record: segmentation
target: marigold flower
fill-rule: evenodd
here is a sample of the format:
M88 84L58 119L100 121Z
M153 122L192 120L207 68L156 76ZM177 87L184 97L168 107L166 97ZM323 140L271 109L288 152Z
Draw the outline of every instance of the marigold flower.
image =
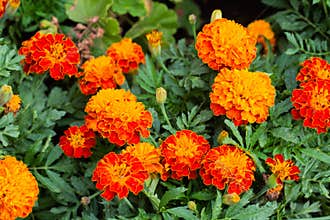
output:
M20 218L24 218L28 216L32 211L35 202L38 198L39 191L38 184L34 176L30 172L27 167L22 161L18 161L15 157L10 156L6 156L2 159L0 159L0 219L9 220L14 220L19 217Z
M96 140L94 132L90 129L88 129L86 125L84 125L80 127L76 126L72 126L68 128L68 129L64 131L64 135L60 137L60 139L59 144L63 151L65 155L75 158L80 158L82 157L87 158L91 156L92 155L91 148L95 146L96 144Z
M79 80L80 89L83 94L87 95L91 94L95 94L99 88L105 89L110 88L116 88L117 85L121 85L124 83L125 79L121 69L115 61L111 58L107 56L101 56L96 58L92 58L84 63L82 66L83 71L83 78Z
M235 193L238 195L248 190L251 186L254 179L255 164L242 150L237 147L229 145L222 145L215 148L212 148L206 155L202 162L202 167L200 171L200 174L205 185L212 185L216 186L219 190L223 190L227 184L228 186L227 193L230 194Z
M299 180L299 176L298 175L300 172L299 168L296 166L294 164L292 160L284 160L284 158L282 154L276 154L274 158L267 158L265 162L266 162L267 165L269 165L272 172L276 177L277 178L277 182L280 184L285 180Z
M11 99L4 105L5 109L6 114L7 113L11 112L15 113L20 109L21 105L21 99L19 95L12 95Z
M142 47L136 43L132 42L132 39L128 38L123 38L120 42L114 43L107 49L107 55L109 56L116 61L121 68L124 73L128 73L137 70L139 64L141 63L145 64L145 59L144 54L142 50Z
M291 112L294 119L304 119L303 124L304 126L317 129L317 133L327 132L327 130L330 126L330 79L318 79L305 82L300 84L301 89L293 89L291 100L294 108Z
M161 32L154 30L150 33L146 34L146 37L148 41L148 45L151 52L155 55L159 55L161 52L161 46L162 32Z
M133 192L136 196L144 187L144 182L149 176L143 165L138 158L131 155L130 153L116 154L114 152L110 152L101 159L98 163L92 177L92 181L96 181L96 188L105 191L100 195L107 200L112 200L116 194L121 199L128 196L129 191Z
M254 21L247 26L247 28L251 36L252 35L257 41L257 43L261 43L265 49L266 53L267 51L267 45L264 38L266 38L270 43L272 47L274 47L276 41L274 32L272 30L270 23L264 20L257 20L255 21Z
M317 57L313 57L311 58L306 60L302 63L302 67L296 78L296 80L302 82L319 78L320 79L330 79L330 64L325 60Z
M6 10L7 5L8 1L9 0L1 0L0 5L0 19L2 17Z
M145 142L140 142L140 143L133 145L127 146L127 148L121 152L124 153L129 153L133 156L137 157L142 163L146 170L149 174L156 173L162 173L163 167L160 163L160 157L161 153L159 148L155 148L152 144Z
M274 106L275 94L275 89L271 84L271 79L266 73L260 72L250 72L246 70L230 70L226 68L222 68L216 77L210 95L211 102L210 107L214 114L217 116L226 114L228 118L232 119L235 125L238 126L242 124L253 123L262 123L267 119L269 112L269 107Z
M161 177L165 182L170 175L173 178L179 180L183 177L188 177L189 179L193 179L197 177L197 171L201 166L201 161L206 153L210 148L208 141L202 136L198 135L194 132L189 130L182 130L175 133L175 135L171 135L164 140L160 146L161 154L163 158L162 162L164 166L165 170Z
M85 108L85 112L88 114L85 118L86 125L95 131L98 131L102 136L118 146L122 146L126 143L131 144L137 144L140 140L139 133L145 138L149 136L149 132L148 128L151 128L152 124L152 116L150 112L145 110L143 103L137 101L136 96L129 91L126 91L122 89L102 89L95 95L90 98Z
M247 29L241 25L233 21L224 18L220 19L217 19L210 23L205 25L200 33L198 34L195 47L197 48L199 58L211 68L217 71L224 67L239 69L243 69L249 67L253 60L256 56L256 39L248 34Z
M80 57L78 49L71 39L62 34L42 34L37 32L32 38L22 43L22 47L19 49L18 54L26 56L23 60L24 67L23 68L26 73L29 74L33 72L37 74L42 74L49 69L50 75L53 79L58 80L63 79L65 75L72 76L78 74L77 63L78 65L80 61Z

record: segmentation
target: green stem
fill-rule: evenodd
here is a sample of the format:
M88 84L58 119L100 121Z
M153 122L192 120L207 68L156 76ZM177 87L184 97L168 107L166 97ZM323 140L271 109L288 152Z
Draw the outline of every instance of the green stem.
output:
M102 191L98 191L87 198L91 199L89 200L91 200L96 197L102 193Z
M135 208L134 207L129 200L125 197L124 196L123 201L125 201L125 202L129 207L132 211L135 211Z
M192 24L192 29L194 40L195 44L196 42L196 24Z
M142 192L148 197L154 209L158 211L159 209L160 200L159 199L156 195L150 193L144 189Z
M168 125L170 129L170 132L173 134L175 134L175 130L172 126L169 120L165 107L164 103L160 104L160 106L161 110L166 122L167 122Z

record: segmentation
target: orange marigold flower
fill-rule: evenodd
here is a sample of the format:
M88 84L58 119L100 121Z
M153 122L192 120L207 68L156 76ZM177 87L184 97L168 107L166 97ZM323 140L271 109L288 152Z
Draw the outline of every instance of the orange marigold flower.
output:
M295 180L295 181L299 180L299 176L298 175L300 172L299 168L296 166L294 164L292 160L284 160L284 159L283 155L279 154L278 154L273 158L267 158L265 162L266 162L267 165L269 165L272 172L276 177L277 178L277 182L280 184L285 180Z
M146 37L148 41L149 51L150 49L151 53L157 56L158 55L161 53L161 46L162 32L161 32L154 30L150 33L146 34Z
M235 193L238 195L248 190L251 186L254 179L255 164L242 150L237 147L229 145L222 145L215 148L212 148L206 155L202 162L202 167L200 171L200 174L205 185L212 185L216 186L219 190L223 190L227 184L228 186L227 193L230 194Z
M323 79L318 79L305 82L300 84L301 89L293 89L291 100L294 108L291 112L294 119L304 119L303 124L304 126L317 129L317 133L327 132L327 129L330 128L330 79L325 80Z
M9 0L1 0L0 5L0 19L2 17L6 10L7 5L8 1Z
M242 124L253 123L255 122L260 123L264 122L267 118L269 113L269 107L274 106L275 94L275 89L271 84L271 79L266 73L260 72L250 72L246 70L230 70L224 67L216 77L210 95L211 102L210 107L215 116L227 114L225 115L232 120L237 127Z
M22 47L18 51L20 55L24 55L25 57L23 60L24 67L24 71L28 74L32 72L39 74L42 74L49 69L50 75L53 79L58 80L63 79L66 75L70 76L78 74L77 63L78 65L80 61L80 57L78 49L71 39L63 34L42 34L37 32L32 38L22 43Z
M34 176L30 172L27 167L22 161L18 161L15 157L7 156L0 160L0 219L7 220L14 220L19 217L20 218L24 218L28 216L32 211L35 202L38 198L39 191L38 184Z
M148 173L141 162L138 158L131 155L130 153L116 154L114 152L110 152L101 159L98 163L92 177L92 181L96 181L96 188L105 191L100 195L107 200L112 200L116 194L121 199L128 196L129 191L133 192L136 196L144 187L144 181L149 177Z
M152 124L152 116L150 112L145 110L143 103L137 101L136 96L129 91L126 91L122 89L101 89L96 95L92 96L85 107L85 111L88 115L85 117L86 125L95 131L98 131L102 136L118 146L122 146L126 143L131 144L137 144L140 140L139 133L145 138L149 136L149 132L148 128L151 128Z
M208 141L202 136L198 135L194 132L189 130L183 130L181 131L177 131L175 135L171 135L164 140L160 146L161 152L162 158L163 156L162 162L164 166L165 170L161 177L165 182L170 175L173 178L179 180L183 177L188 177L189 179L193 179L197 177L197 171L201 166L201 162L203 158L206 153L210 148Z
M256 39L248 34L247 29L241 25L233 21L223 18L221 19L217 19L210 23L205 25L200 33L198 34L195 47L197 48L199 58L211 68L215 70L219 70L224 67L239 69L248 68L256 56Z
M160 149L158 148L154 148L156 147L151 144L146 142L140 142L140 143L133 145L127 146L127 148L121 152L124 153L129 153L133 156L137 157L142 163L145 168L149 174L154 173L162 173L163 167L160 163Z
M15 113L20 109L21 105L21 99L19 95L13 95L9 101L4 105L5 109L5 111L6 113L11 112Z
M296 78L296 80L302 82L310 80L319 78L320 79L330 79L330 64L325 60L317 57L313 57L311 58L306 60L302 63L302 67Z
M252 35L257 41L257 42L262 44L266 51L267 49L267 45L264 38L266 38L270 43L272 47L274 47L276 41L274 33L272 30L271 26L267 21L263 20L258 20L254 21L247 26L247 28L251 36Z
M107 49L107 55L109 56L117 62L121 68L124 73L128 73L137 70L139 64L141 63L145 64L145 59L144 54L142 50L142 47L136 43L132 42L132 39L128 38L123 38L120 42L114 43Z
M90 129L88 129L86 125L84 125L80 127L76 126L69 127L68 129L64 131L64 135L60 137L60 139L59 144L63 151L65 155L70 156L68 157L80 158L82 157L87 158L91 156L92 155L91 148L95 146L96 144L96 140L94 132Z
M117 85L121 85L124 83L125 79L121 69L115 61L111 58L107 56L101 56L96 58L92 58L84 63L82 66L83 71L83 78L79 81L80 89L83 94L87 95L91 94L95 94L99 88L105 89L110 88L116 88Z

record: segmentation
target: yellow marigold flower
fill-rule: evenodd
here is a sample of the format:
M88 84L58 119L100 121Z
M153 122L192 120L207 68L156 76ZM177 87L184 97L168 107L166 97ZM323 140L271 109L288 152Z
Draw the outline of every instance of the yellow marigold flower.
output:
M107 49L107 55L109 56L116 61L121 68L124 73L128 73L137 70L139 64L141 63L145 64L145 59L143 51L141 46L136 43L132 42L132 39L128 38L123 38L120 42L114 43Z
M200 174L205 185L212 185L216 186L219 190L223 190L228 184L227 193L230 194L236 193L238 195L248 190L251 186L254 179L255 164L242 150L237 147L229 145L223 145L210 149L201 163L202 167L200 171ZM237 196L233 201L237 200Z
M275 94L275 89L271 84L271 79L266 73L260 72L250 72L246 70L230 70L223 67L216 77L210 95L211 102L210 107L215 116L221 115L225 115L232 120L236 126L249 123L262 123L267 119L269 112L269 107L274 106Z
M122 89L102 89L95 95L90 98L85 108L85 112L88 114L85 119L87 127L99 132L102 136L118 146L122 146L126 143L131 144L137 144L140 140L140 134L145 138L149 136L149 132L148 128L151 128L152 124L152 116L150 112L145 110L143 103L137 101L136 96L129 91L126 91Z
M39 189L38 184L34 176L30 172L27 167L22 161L18 161L15 157L7 156L0 160L0 219L5 220L14 220L19 217L24 218L28 216L32 211L35 202L38 198Z
M83 78L79 81L80 89L82 93L87 95L91 94L95 94L99 88L105 89L110 88L115 88L119 85L122 85L124 83L125 79L121 69L115 61L111 58L107 56L102 56L95 58L93 58L87 61L82 65L82 69L84 70L83 74Z
M262 44L266 51L267 51L267 46L264 38L266 38L270 43L272 47L274 47L276 41L274 32L272 30L271 26L267 21L263 20L257 20L249 24L247 28L251 36L252 35L257 41L257 42Z
M157 55L159 55L161 52L161 46L162 32L161 32L154 30L150 33L146 34L146 37L148 41L148 45L150 50L152 54Z
M217 19L210 23L205 25L200 33L198 34L195 47L197 48L199 58L211 68L215 70L219 70L224 67L239 69L248 68L256 56L256 39L249 35L247 29L241 25L233 21L223 18L221 19Z
M127 146L127 148L121 152L123 153L122 154L126 153L130 153L133 156L138 158L142 163L145 168L149 174L154 173L161 173L163 168L163 167L160 163L160 150L159 148L155 148L152 144L144 142L140 142L140 143L133 145Z
M11 112L15 113L20 109L21 105L21 99L19 95L13 95L9 101L4 105L5 109L5 111L6 113Z

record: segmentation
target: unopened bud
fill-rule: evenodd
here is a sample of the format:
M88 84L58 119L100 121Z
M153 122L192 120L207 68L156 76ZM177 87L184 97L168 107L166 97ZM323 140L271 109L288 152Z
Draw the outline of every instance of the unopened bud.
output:
M7 85L3 85L0 89L0 106L3 106L5 104L12 98L13 94L11 86Z
M147 37L149 49L154 56L156 56L160 55L161 51L161 44L162 36L162 32L156 31L158 30L154 30L150 33L146 34L146 39Z
M211 18L211 22L215 21L215 20L223 18L222 17L222 11L219 9L215 10L212 12Z
M193 24L197 24L196 23L197 18L195 14L190 14L188 18L190 24L195 25Z
M223 197L223 203L227 205L232 205L238 203L240 200L240 198L238 194L236 193L232 193L230 194L225 194Z
M86 196L85 196L81 198L81 204L85 206L89 205L90 201L90 198Z
M224 130L222 130L218 136L217 138L217 142L220 144L222 144L224 140L224 139L228 137L228 132Z
M187 205L190 210L195 211L197 210L197 206L195 202L193 201L189 201Z
M167 98L167 92L164 88L160 87L156 89L156 99L157 103L161 104L165 103L165 102Z

